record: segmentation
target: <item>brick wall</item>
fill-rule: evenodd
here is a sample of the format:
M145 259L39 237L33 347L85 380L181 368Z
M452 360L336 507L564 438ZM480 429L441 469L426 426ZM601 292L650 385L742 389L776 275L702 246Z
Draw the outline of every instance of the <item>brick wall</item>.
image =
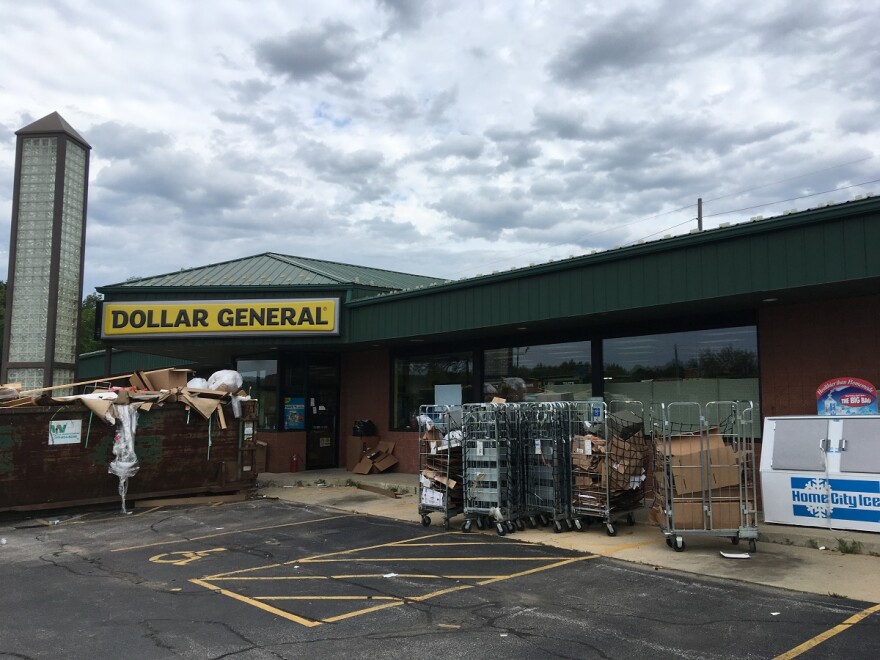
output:
M782 304L766 305L759 313L758 334L760 355L762 416L816 414L815 389L826 380L836 377L859 377L877 386L880 382L880 295L787 305Z
M408 473L418 472L417 432L395 432L389 430L391 385L390 381L389 354L387 349L354 353L347 353L342 355L341 376L340 436L340 466L344 466L346 461L347 444L351 442L361 443L360 439L349 437L354 420L371 419L376 425L379 439L395 442L394 455L400 462L393 470Z

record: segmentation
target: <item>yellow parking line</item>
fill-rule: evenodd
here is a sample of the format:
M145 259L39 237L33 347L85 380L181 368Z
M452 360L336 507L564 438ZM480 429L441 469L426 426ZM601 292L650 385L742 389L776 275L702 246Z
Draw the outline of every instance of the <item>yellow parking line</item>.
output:
M317 555L288 562L286 563L298 563L308 561L313 561L320 558L343 555L375 549L403 545L407 544L411 542L446 535L447 532L420 536L393 542L351 549L342 551Z
M880 611L880 604L877 604L853 615L840 624L820 634L783 654L776 656L775 660L788 660L796 657L812 649L836 635L846 630L873 614Z
M274 600L286 601L289 600L354 600L401 601L401 598L388 596L373 596L361 595L359 596L265 596L253 597L257 600L263 601Z
M321 622L309 620L271 606L251 598L220 588L198 579L191 579L190 582L229 597L254 606L260 609L305 626L310 627L321 625Z
M323 619L323 623L332 623L357 616L392 607L403 605L405 601L401 601L396 602L392 602L375 606L336 616Z
M440 590L416 597L411 597L406 600L410 601L421 602L438 596L463 590L473 588L474 585L462 585Z
M163 545L176 544L201 540L234 534L246 533L309 524L342 518L350 517L354 514L347 514L304 521L261 527L243 529L206 535L190 538L184 538L162 541L135 546L114 549L110 552L120 552L141 549Z
M222 575L212 576L207 576L203 579L213 582L222 581L285 581L308 580L338 580L355 579L384 578L386 574L380 573L371 573L367 574L351 574L324 576L261 576L227 577ZM427 574L405 574L394 574L394 577L413 579L469 579L478 580L505 577L505 575L449 575Z
M479 586L483 586L492 583L510 579L547 570L555 568L575 562L598 558L598 555L592 555L588 556L571 558L549 565L535 568L505 576L485 580L478 583Z
M493 561L521 561L526 562L549 561L561 558L557 557L424 557L372 558L358 557L355 561L364 562L428 562L433 561L456 562ZM345 559L302 559L299 563L336 563L351 560L347 558Z

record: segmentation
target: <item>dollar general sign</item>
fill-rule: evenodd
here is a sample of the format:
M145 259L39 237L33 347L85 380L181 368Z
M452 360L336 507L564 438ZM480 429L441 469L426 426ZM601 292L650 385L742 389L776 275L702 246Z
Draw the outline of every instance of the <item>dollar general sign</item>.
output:
M101 317L101 338L151 336L269 335L273 334L338 335L339 298L315 299L245 301L103 303Z

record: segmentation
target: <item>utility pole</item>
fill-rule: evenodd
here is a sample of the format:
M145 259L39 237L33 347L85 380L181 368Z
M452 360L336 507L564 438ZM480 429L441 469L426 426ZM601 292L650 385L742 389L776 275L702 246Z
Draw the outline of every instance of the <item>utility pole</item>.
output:
M701 231L703 230L703 219L702 202L702 198L698 198L697 203L697 216L698 230Z

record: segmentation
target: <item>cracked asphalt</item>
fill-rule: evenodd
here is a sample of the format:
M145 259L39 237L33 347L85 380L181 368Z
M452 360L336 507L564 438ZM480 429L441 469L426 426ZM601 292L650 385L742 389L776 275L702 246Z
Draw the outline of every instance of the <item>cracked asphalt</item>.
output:
M315 657L371 658L392 656L459 658L767 658L778 657L831 658L880 657L880 612L870 610L871 604L710 579L529 543L489 533L464 534L416 524L273 500L255 500L220 506L146 510L127 516L111 511L0 520L0 581L3 605L0 620L0 658L292 658Z

